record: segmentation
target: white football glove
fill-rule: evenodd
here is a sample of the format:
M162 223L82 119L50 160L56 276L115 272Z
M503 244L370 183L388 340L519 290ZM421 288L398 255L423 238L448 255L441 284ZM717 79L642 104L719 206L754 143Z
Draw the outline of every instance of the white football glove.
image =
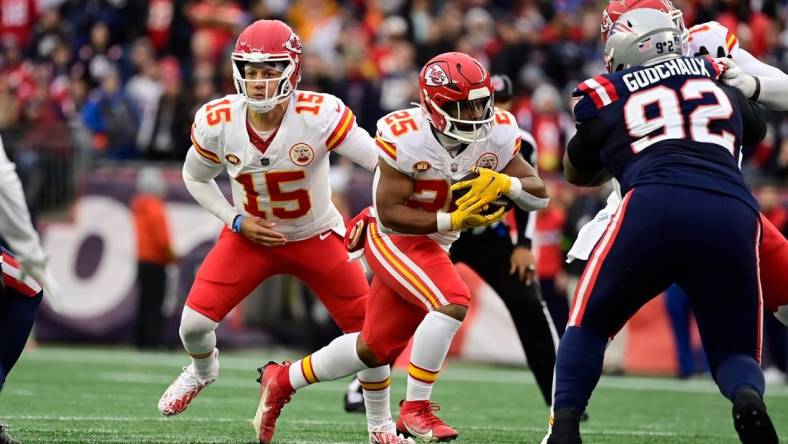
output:
M788 326L788 305L783 305L778 308L778 309L774 314L777 319L781 321L784 325Z
M20 280L24 281L27 276L32 277L41 286L51 308L56 312L61 312L62 306L61 290L60 286L54 277L48 264L48 258L40 260L20 259Z
M721 77L722 81L726 84L734 87L740 90L747 99L752 98L756 90L757 84L754 76L744 73L742 69L731 58L725 57L713 59L717 63L725 68L725 69Z

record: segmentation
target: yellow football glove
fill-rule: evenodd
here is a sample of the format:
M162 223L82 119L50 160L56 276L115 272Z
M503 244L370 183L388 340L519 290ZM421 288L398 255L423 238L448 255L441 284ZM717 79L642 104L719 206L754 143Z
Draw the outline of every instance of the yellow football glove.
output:
M477 168L473 171L479 175L476 178L456 183L450 188L453 191L470 188L467 193L458 199L455 203L459 209L468 210L472 213L498 198L502 194L504 194L509 191L512 178L505 174L486 168Z
M463 229L480 227L492 224L503 219L505 214L505 208L501 207L496 211L488 215L480 214L481 208L472 211L459 209L456 210L450 214L451 220L452 230L463 230Z

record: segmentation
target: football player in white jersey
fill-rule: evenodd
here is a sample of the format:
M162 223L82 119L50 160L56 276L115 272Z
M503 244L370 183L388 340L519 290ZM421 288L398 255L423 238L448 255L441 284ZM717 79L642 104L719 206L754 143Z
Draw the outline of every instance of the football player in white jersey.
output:
M268 363L262 372L260 405L255 420L262 430L269 431L260 442L269 443L280 411L296 390L312 383L344 377L360 370L393 363L413 336L406 397L401 403L396 430L424 441L445 442L457 438L458 433L433 414L439 407L430 401L431 392L451 343L464 318L471 294L447 255L448 247L458 236L461 229L494 223L503 217L504 208L484 208L489 203L503 194L525 210L543 209L548 201L543 182L518 153L521 141L515 118L509 112L493 109L493 88L489 73L479 62L466 54L453 52L436 56L423 67L419 81L421 106L391 113L378 121L376 140L381 160L374 181L374 206L355 217L345 241L350 251L362 248L373 275L363 332L341 336L322 349L292 364ZM389 404L389 375L371 380L360 377L368 414L375 403ZM476 171L479 177L451 185L471 172ZM452 190L467 189L467 194L454 200Z
M266 278L277 274L292 274L315 291L343 332L359 332L362 326L368 286L362 267L358 262L350 262L343 244L344 226L342 217L331 201L329 178L329 152L334 151L371 171L378 163L374 142L368 133L357 126L352 111L335 96L297 90L302 60L300 39L285 23L273 20L260 20L250 25L240 34L231 57L237 93L208 103L197 111L192 129L192 144L183 167L184 183L196 201L226 224L217 241L199 269L183 310L180 328L182 342L192 361L162 395L157 407L164 416L176 415L185 410L202 389L215 380L220 370L214 330L226 315ZM213 179L225 169L230 177L234 206L223 196ZM362 371L358 376L363 380L371 378Z
M724 82L741 90L745 96L773 110L788 110L788 75L780 70L762 62L740 47L734 33L716 21L699 24L687 29L684 23L682 13L668 0L611 0L603 12L601 28L602 38L605 42L615 22L622 14L632 9L649 8L660 10L671 18L682 36L683 53L693 56L707 55L716 58L720 63L726 65L727 69L722 78ZM760 271L765 309L776 314L777 318L788 325L788 274L788 241L767 218L762 216L763 235L760 247ZM621 202L620 192L616 189L608 199L608 205L596 215L594 219L582 228L577 240L568 254L569 260L578 259L586 260L601 237L606 224Z

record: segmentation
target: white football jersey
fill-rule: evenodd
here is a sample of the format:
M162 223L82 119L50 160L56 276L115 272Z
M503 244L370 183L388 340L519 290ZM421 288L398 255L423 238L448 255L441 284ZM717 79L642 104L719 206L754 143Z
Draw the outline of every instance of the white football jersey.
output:
M519 151L521 142L520 131L513 114L497 108L490 139L468 145L460 154L453 158L432 133L431 126L420 108L412 108L394 112L378 120L375 142L378 147L381 158L398 171L414 179L414 190L407 205L416 208L420 208L430 212L449 211L452 203L450 185L460 180L469 174L474 167L485 167L498 171L502 170ZM459 231L447 233L435 233L428 235L446 248L459 237ZM376 195L378 178L376 174L373 192L373 200ZM383 231L391 233L396 232L383 226Z
M377 155L373 140L366 131L357 126L352 111L333 95L294 90L280 126L267 142L262 140L247 121L247 106L243 96L236 94L209 102L197 111L192 129L192 143L201 160L210 166L224 165L231 179L234 206L240 214L252 215L276 222L276 228L291 241L302 240L330 230L344 234L343 219L331 200L331 189L329 179L329 151L334 150L370 170L376 166Z
M736 61L739 49L739 44L737 39L733 33L726 27L715 21L705 22L694 26L689 29L689 39L690 55L703 55L707 54L714 58L731 56Z

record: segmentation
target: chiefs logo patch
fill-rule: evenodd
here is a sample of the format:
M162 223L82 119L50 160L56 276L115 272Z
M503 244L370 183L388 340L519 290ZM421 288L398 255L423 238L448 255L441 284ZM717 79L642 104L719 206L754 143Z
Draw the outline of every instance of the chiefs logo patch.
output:
M235 165L239 165L241 161L240 160L236 155L232 154L229 154L225 156L225 158L230 164Z
M498 157L493 153L484 153L477 159L476 166L478 167L492 169L496 169L498 165Z
M419 172L420 173L428 171L431 167L430 163L426 161L419 161L415 163L414 163L412 167L415 172Z
M443 68L439 64L435 63L435 64L429 66L426 71L425 76L426 86L442 86L450 84L449 78Z
M285 41L284 47L290 51L300 54L302 53L302 46L301 41L297 34L292 33L290 37L286 43Z
M289 153L292 162L297 165L301 166L305 166L309 164L312 160L314 156L314 152L310 146L304 143L299 143L292 146Z

